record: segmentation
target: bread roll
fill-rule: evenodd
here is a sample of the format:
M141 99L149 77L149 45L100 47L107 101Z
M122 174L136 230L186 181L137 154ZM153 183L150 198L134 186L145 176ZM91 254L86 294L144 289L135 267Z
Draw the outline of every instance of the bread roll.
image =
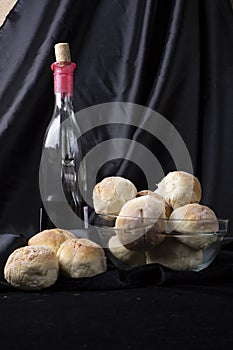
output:
M149 247L156 246L162 242L165 236L159 233L164 231L164 222L160 219L165 217L165 207L161 200L151 195L140 196L129 201L123 206L115 223L116 232L120 241L127 249L140 250L148 249Z
M49 287L54 284L57 279L58 275L58 260L55 254L49 247L41 246L25 246L17 249L9 256L4 269L4 274L5 278L13 287L24 290L38 290Z
M68 239L61 245L57 252L57 258L58 256L60 270L62 274L68 277L74 278L91 277L106 271L107 267L106 263L106 259L104 251L100 246L93 242L87 239L82 238L78 239Z
M199 203L201 199L202 191L200 183L198 179L193 175L183 171L174 171L167 174L162 180L159 184L157 184L158 188L154 192L161 195L172 208L175 209L184 205L191 203Z
M56 231L58 231L64 235L66 239L71 239L76 238L76 235L69 231L68 230L60 229L57 228Z
M184 243L190 247L196 249L205 248L215 242L219 237L214 233L217 233L219 229L217 218L214 212L208 207L203 205L197 204L189 204L182 207L175 209L172 213L169 220L168 225L168 231L175 231L183 234L176 237L179 241Z
M29 245L41 245L50 247L55 253L56 253L62 243L66 241L67 239L76 238L74 234L69 231L61 229L55 228L53 229L49 229L38 233L29 239L28 244Z
M174 270L182 271L185 270L197 270L198 265L202 264L203 259L203 255L202 250L195 250L179 242L173 237L169 237L160 245L152 250L146 251L146 260L147 264L154 263L158 263L163 265Z
M145 253L141 251L135 251L127 249L124 245L121 244L117 236L117 235L110 237L110 239L108 245L110 251L116 258L125 263L131 267L146 264Z
M163 197L158 193L152 192L154 191L146 190L142 190L137 193L137 197L139 197L147 195L151 195L161 200L163 204L165 207L165 217L168 218L169 218L169 215L170 217L172 211L172 207L170 207Z
M124 204L129 200L137 196L137 190L133 183L129 180L122 177L116 177L106 177L99 183L94 187L93 194L93 203L96 214L104 214L117 215L121 209Z

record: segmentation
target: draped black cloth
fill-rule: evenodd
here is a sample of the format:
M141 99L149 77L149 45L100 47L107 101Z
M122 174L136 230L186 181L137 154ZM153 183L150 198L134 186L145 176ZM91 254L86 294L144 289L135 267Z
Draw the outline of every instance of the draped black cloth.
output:
M73 60L78 64L75 76L74 106L76 111L101 103L114 102L130 102L149 107L158 112L174 125L183 139L189 151L193 164L194 174L198 176L203 188L202 203L212 207L219 218L232 218L231 200L233 195L232 176L233 167L232 154L233 68L233 15L229 1L215 0L175 0L128 0L124 1L92 0L81 1L69 0L52 0L33 1L19 0L0 30L0 45L1 49L0 66L0 194L0 231L5 232L22 233L29 236L39 230L39 209L41 205L38 177L38 173L44 133L52 114L54 103L52 74L49 66L54 60L54 44L63 41L69 42ZM142 131L136 132L134 128L124 126L116 131L109 127L88 134L89 148L93 147L104 139L108 139L117 134L128 139L138 140L156 155L163 168L165 174L171 170L176 170L168 151L159 142ZM144 189L146 184L140 169L126 161L116 159L99 170L99 179L109 175L121 175L129 178L137 185L138 189Z

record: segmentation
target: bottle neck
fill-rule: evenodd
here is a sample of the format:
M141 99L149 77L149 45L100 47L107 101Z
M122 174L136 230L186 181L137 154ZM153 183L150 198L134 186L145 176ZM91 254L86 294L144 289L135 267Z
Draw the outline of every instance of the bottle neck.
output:
M65 92L55 92L55 105L60 109L67 109L67 107L74 109L73 108L73 95L70 94Z
M72 62L56 62L51 65L51 68L54 73L54 91L56 98L64 99L72 99L73 95L73 77L74 71L76 67L76 64Z

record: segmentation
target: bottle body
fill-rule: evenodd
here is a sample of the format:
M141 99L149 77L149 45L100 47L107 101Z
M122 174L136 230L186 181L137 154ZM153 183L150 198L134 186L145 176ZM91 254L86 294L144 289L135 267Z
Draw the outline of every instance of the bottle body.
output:
M43 229L53 226L68 229L76 229L82 227L82 222L84 202L82 194L85 189L85 167L83 163L83 156L80 130L74 113L73 104L73 72L75 68L75 64L71 62L70 64L62 65L56 63L51 66L54 73L55 106L53 115L46 132L44 140L40 169L40 190L44 209L43 214L48 216L49 220L43 220Z

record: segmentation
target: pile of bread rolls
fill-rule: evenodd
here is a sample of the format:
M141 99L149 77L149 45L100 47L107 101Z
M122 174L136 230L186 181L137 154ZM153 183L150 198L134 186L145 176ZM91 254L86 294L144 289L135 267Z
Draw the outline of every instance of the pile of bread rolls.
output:
M93 204L96 213L108 220L114 220L114 235L108 240L108 248L115 257L129 267L153 263L158 263L175 270L192 270L203 262L203 251L213 244L218 238L214 233L219 231L217 218L214 212L207 206L200 204L202 193L201 185L198 179L193 175L183 171L174 171L167 174L160 182L154 191L146 190L138 192L136 187L130 180L116 176L105 178L93 188ZM4 277L13 287L24 290L38 290L49 287L54 284L60 275L74 278L91 277L106 271L107 267L105 252L101 246L85 238L77 238L72 232L56 228L39 232L29 239L28 245L17 249L8 257L4 270Z
M105 253L102 247L87 239L83 238L78 238L72 233L66 230L56 228L42 231L29 238L28 245L17 249L9 256L5 265L4 272L5 278L13 287L24 290L38 290L49 287L54 284L60 275L73 278L91 277L106 271L107 267Z
M138 192L135 186L130 180L116 176L105 178L93 188L93 203L95 211L98 215L108 218L116 216L115 225L116 235L112 236L108 243L108 248L115 257L130 266L135 266L148 263L159 263L175 270L191 270L203 263L203 251L217 240L217 235L211 233L218 232L218 222L215 213L207 206L200 204L202 193L201 185L196 176L183 171L174 171L169 173L157 184L157 188L153 191L146 190Z

